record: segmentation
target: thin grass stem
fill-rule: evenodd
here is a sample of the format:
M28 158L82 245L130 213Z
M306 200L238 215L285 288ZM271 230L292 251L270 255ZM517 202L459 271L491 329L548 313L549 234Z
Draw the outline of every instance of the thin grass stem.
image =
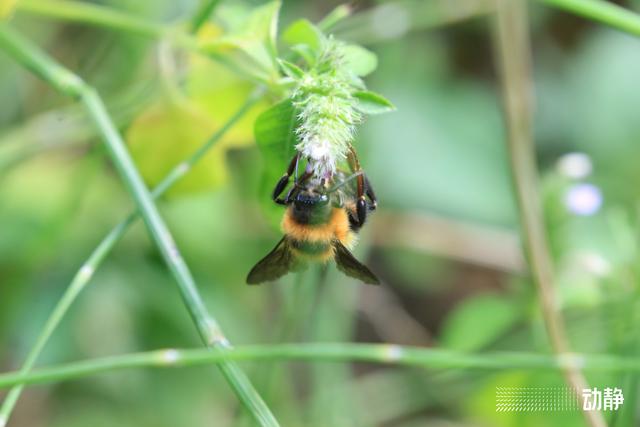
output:
M169 28L166 23L157 23L142 19L114 9L94 4L63 0L54 1L20 0L16 6L19 11L27 12L31 14L56 18L74 22L80 22L123 31L141 36L158 38L168 36Z
M546 236L539 195L537 188L538 182L533 141L533 131L531 59L526 0L497 0L497 6L495 42L504 101L507 131L507 143L512 176L517 203L523 244L533 282L536 286L545 327L553 352L560 355L570 352L564 321L559 310L559 304L555 289L555 281L552 260ZM587 387L587 383L578 366L568 365L563 370L566 382L575 392L577 398L581 398L582 390ZM583 411L586 421L593 427L601 427L606 426L602 413L595 411Z
M640 36L640 15L611 2L600 0L537 0L548 5L604 24L630 34Z
M51 336L67 312L82 290L86 287L96 271L107 256L138 217L138 212L133 212L124 220L114 227L93 251L74 276L70 284L50 315L29 352L21 369L21 373L27 373L31 370ZM262 95L264 91L260 90L252 94L242 107L195 152L192 156L172 169L167 175L154 189L151 194L154 199L158 198L190 171L193 167L250 109ZM19 385L10 390L0 409L0 419L8 420L21 392L23 387Z
M442 349L381 344L325 343L302 344L290 344L242 346L217 352L213 352L202 349L169 349L92 359L37 369L28 374L13 372L0 374L0 389L20 384L33 384L54 383L128 369L182 367L227 363L229 361L250 361L266 360L283 362L293 360L316 362L359 362L418 367L435 370L454 369L503 371L514 370L541 370L552 371L564 369L568 366L580 365L585 369L601 372L640 372L640 359L603 354L596 355L567 354L560 356L520 352L496 352L477 354Z
M51 59L37 47L3 24L0 28L0 46L16 60L65 95L78 99L83 104L102 137L109 154L126 187L132 196L151 237L177 282L182 297L204 343L212 349L220 350L229 349L230 345L214 317L209 314L199 293L192 275L159 212L149 191L146 187L130 156L101 99L93 88L84 83L80 78ZM241 370L233 362L222 362L219 367L239 399L260 425L267 426L278 426L277 422L264 402Z

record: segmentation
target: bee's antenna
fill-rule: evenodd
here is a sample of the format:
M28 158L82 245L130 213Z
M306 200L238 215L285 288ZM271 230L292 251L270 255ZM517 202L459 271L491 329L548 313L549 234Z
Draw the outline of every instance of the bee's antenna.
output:
M347 178L337 184L328 190L327 193L331 193L336 191L351 181L359 176L363 175L364 172L361 170L357 172L356 172Z

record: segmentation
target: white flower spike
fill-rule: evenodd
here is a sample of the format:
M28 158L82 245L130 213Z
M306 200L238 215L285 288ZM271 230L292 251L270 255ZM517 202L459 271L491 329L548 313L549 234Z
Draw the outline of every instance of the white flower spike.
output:
M329 38L316 66L300 79L293 96L294 104L298 110L299 125L296 131L299 141L295 148L302 156L308 158L315 179L330 179L335 172L339 163L345 159L356 130L356 125L362 120L362 116L354 107L356 102L351 94L353 87L353 77L345 69L341 43Z

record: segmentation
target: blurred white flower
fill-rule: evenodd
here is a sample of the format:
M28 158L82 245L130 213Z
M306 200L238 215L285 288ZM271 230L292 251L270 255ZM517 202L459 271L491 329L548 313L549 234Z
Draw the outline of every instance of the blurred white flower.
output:
M590 158L587 154L578 152L568 153L560 157L556 165L558 172L567 177L575 179L583 179L590 175L592 171L592 163Z
M578 252L576 258L579 265L583 270L588 272L594 275L599 277L603 277L609 274L611 270L611 266L608 260L607 260L601 255L597 253L589 251Z
M603 200L601 190L595 185L585 183L581 183L570 187L565 196L565 203L569 211L577 215L587 216L596 213L601 207Z
M407 33L410 27L410 18L409 13L404 6L396 4L388 3L377 7L374 12L371 18L371 23L374 30L381 38L389 38L400 37Z

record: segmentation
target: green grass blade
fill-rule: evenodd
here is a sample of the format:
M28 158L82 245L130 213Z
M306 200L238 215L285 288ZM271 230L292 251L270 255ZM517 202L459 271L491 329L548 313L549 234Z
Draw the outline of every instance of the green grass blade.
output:
M202 1L191 22L191 33L193 34L197 33L200 28L206 23L214 11L216 7L220 2L220 0L202 0Z
M222 351L213 352L202 349L169 349L92 359L38 369L29 374L14 372L0 374L0 389L19 384L36 384L60 382L100 374L135 368L151 368L182 367L224 363L243 360L265 360L282 362L290 360L321 362L360 362L417 367L436 370L453 369L506 371L511 370L555 371L578 365L589 370L604 372L640 372L640 359L607 355L585 355L577 354L558 356L543 354L519 352L496 352L477 354L442 349L381 344L320 343L304 344L290 344L242 346Z
M132 196L149 233L177 282L183 299L203 341L212 349L228 349L230 345L216 321L208 312L197 290L196 284L171 235L157 209L150 194L125 147L123 140L113 124L100 98L94 89L87 85L78 77L48 57L34 45L3 25L0 29L0 45L19 62L34 72L62 93L79 99L83 103L103 138L108 152L115 166ZM223 362L219 367L243 404L260 424L266 426L277 426L277 422L264 402L243 373L231 362Z
M25 374L31 370L51 336L68 310L80 293L87 285L100 265L138 217L138 212L134 212L113 228L94 250L76 273L69 286L46 321L33 346L30 350L20 371ZM154 199L160 197L179 180L189 172L193 167L237 122L261 97L264 91L260 90L252 94L242 107L189 158L172 169L151 193ZM14 407L22 392L22 386L18 385L11 389L0 408L0 419L8 420Z
M74 1L60 0L53 2L49 1L27 0L20 0L16 6L19 11L23 11L35 15L54 17L69 21L86 23L100 26L111 29L124 31L142 36L153 37L160 37L167 34L167 27L160 23L156 23L135 17L129 14L121 12L111 8L89 3L82 3Z
M604 24L625 32L638 36L640 36L640 15L615 4L614 3L600 0L537 0L543 3Z

